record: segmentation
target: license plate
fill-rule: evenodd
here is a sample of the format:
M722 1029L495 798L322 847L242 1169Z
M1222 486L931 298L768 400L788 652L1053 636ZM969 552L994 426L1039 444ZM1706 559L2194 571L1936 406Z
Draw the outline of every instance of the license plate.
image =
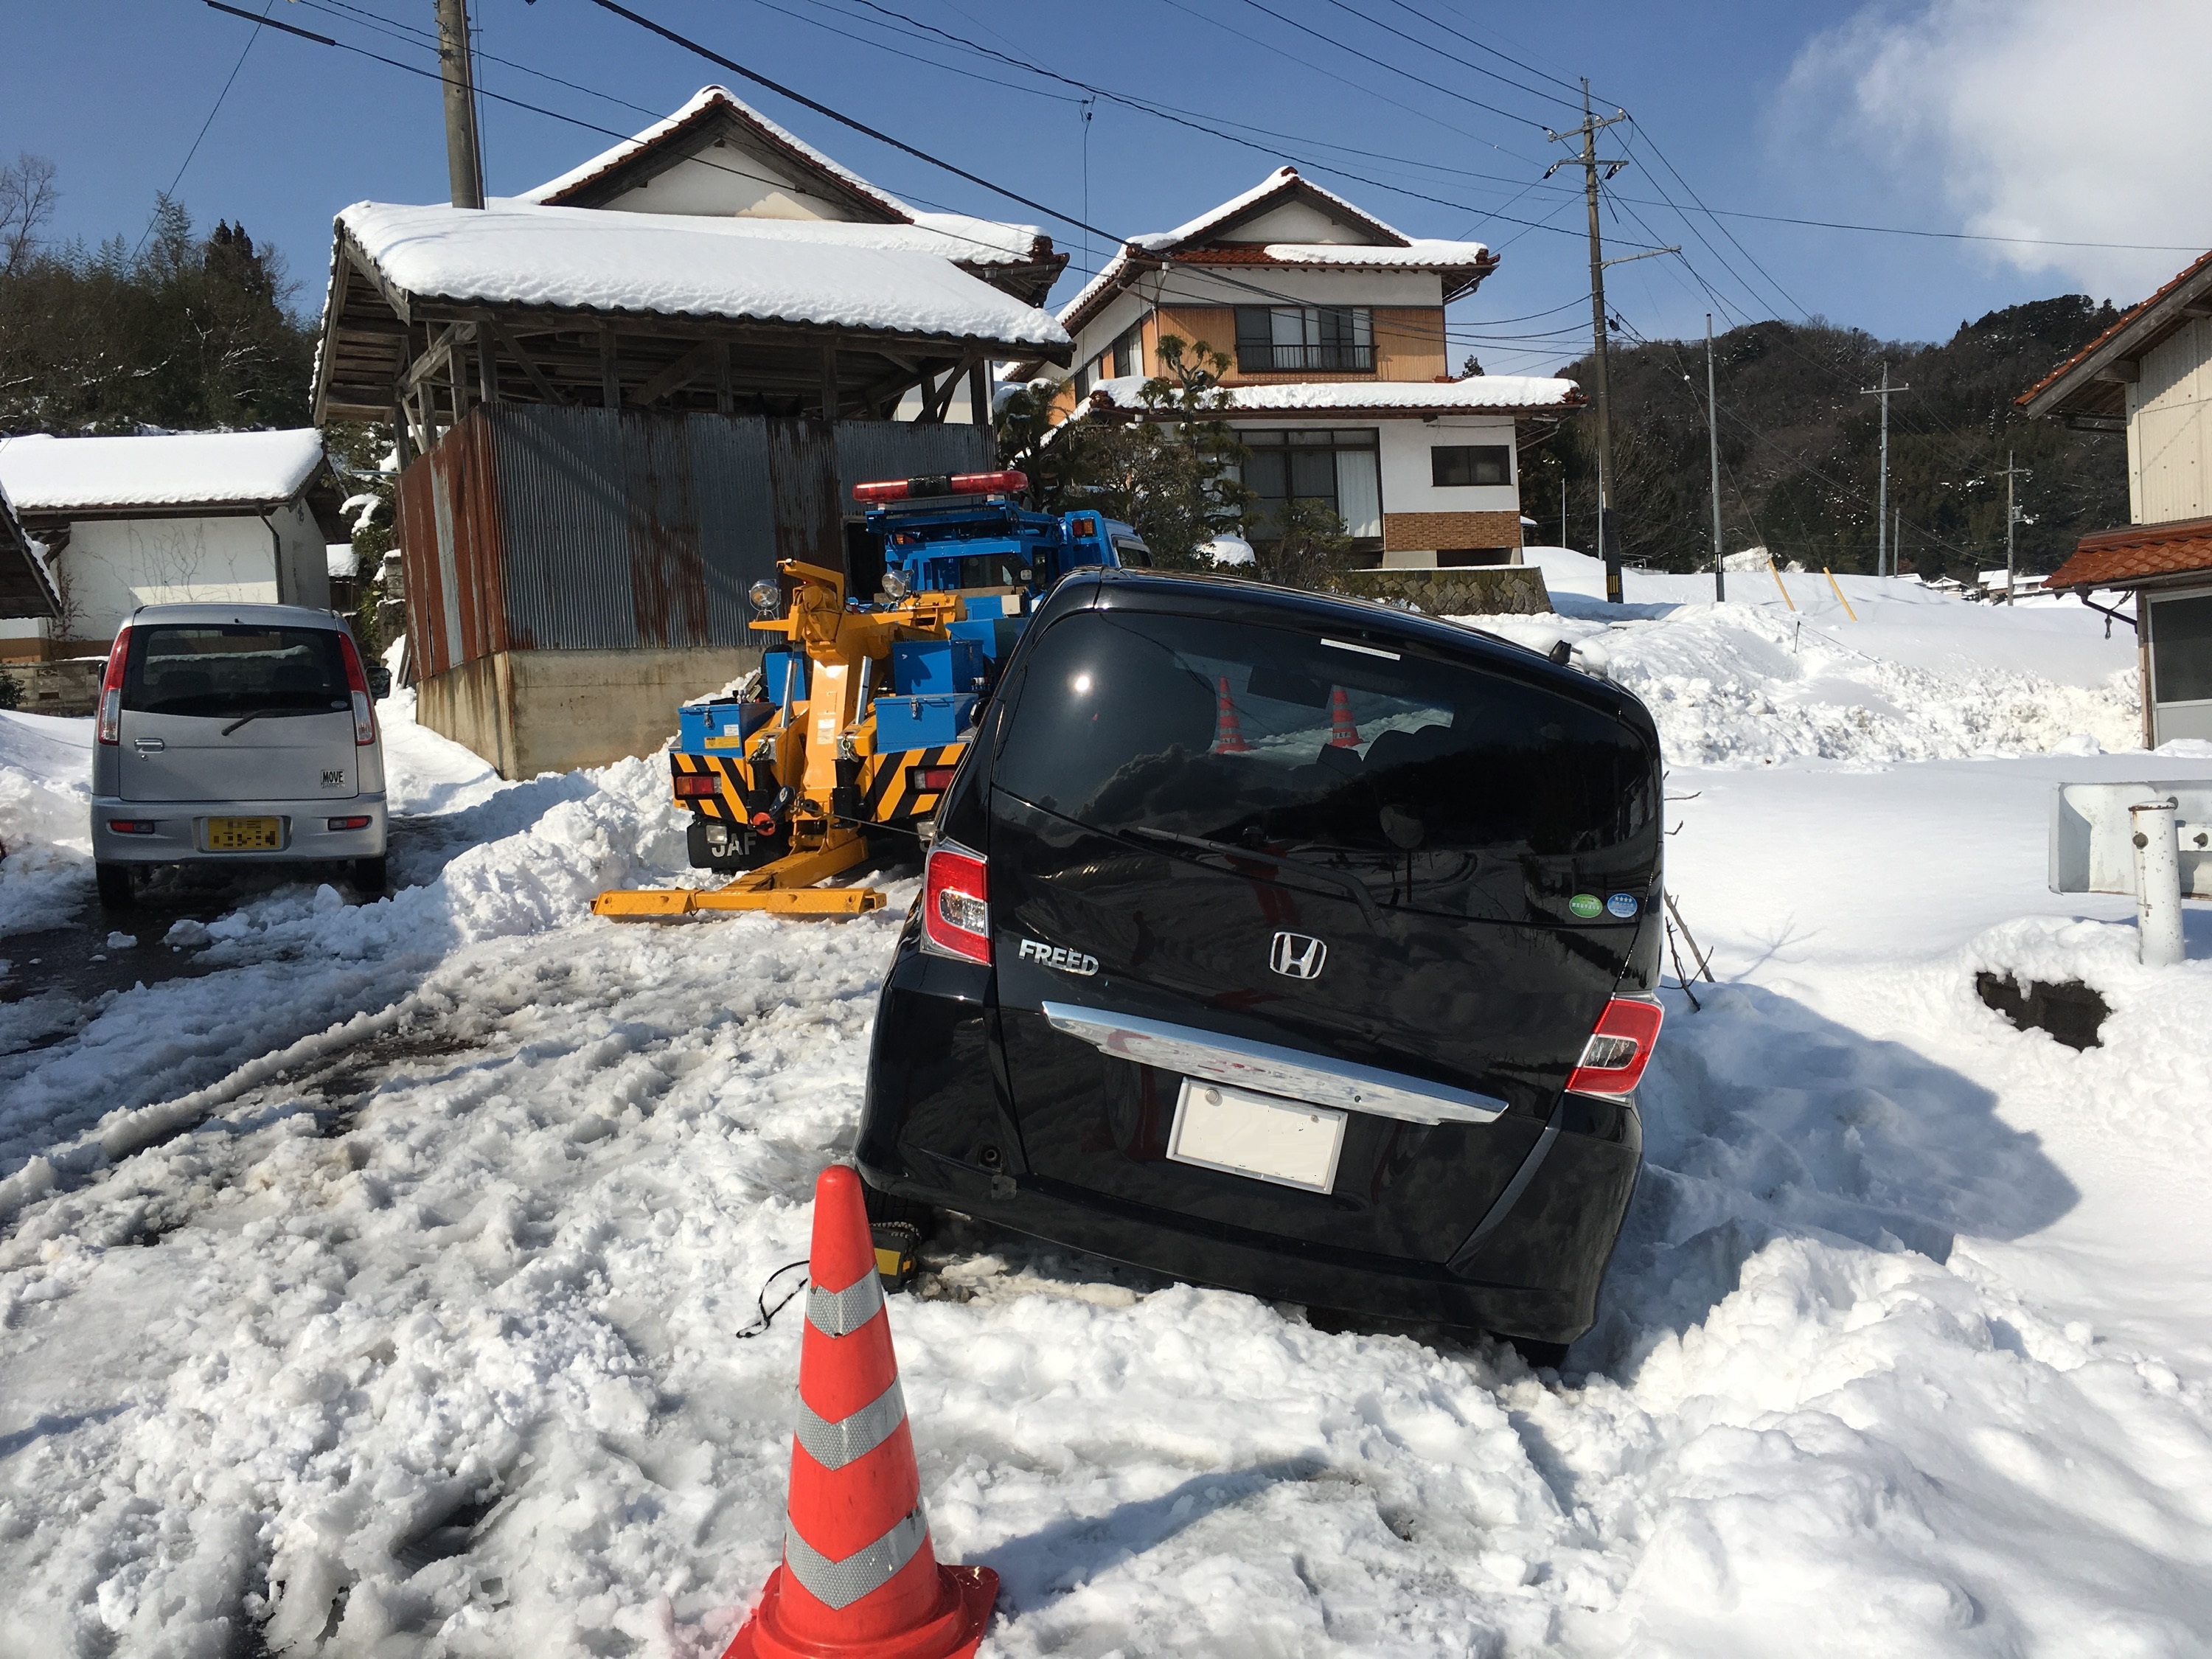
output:
M207 820L206 847L209 851L251 851L279 850L281 847L281 824L278 817L228 817Z
M1168 1149L1169 1159L1319 1193L1332 1191L1348 1113L1223 1085L1186 1079L1182 1085Z

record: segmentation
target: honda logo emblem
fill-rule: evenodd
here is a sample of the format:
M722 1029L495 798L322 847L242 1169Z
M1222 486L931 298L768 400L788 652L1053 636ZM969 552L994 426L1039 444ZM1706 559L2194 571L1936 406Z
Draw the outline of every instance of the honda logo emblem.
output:
M1325 962L1328 947L1318 938L1280 931L1273 935L1270 962L1273 971L1296 979L1310 981L1318 978Z

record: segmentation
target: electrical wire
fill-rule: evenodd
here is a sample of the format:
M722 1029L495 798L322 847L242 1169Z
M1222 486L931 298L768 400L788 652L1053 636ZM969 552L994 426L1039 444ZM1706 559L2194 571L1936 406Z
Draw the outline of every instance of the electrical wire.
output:
M167 189L161 193L164 198L173 198L185 174L225 101L260 33L258 27L250 33L207 116ZM277 0L267 0L264 13L257 19L250 12L239 14L259 23L265 23ZM134 260L150 234L154 222L150 218L132 252Z

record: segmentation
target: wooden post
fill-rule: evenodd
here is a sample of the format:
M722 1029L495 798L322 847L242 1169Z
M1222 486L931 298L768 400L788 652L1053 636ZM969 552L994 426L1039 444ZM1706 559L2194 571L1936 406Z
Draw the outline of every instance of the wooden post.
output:
M396 398L391 410L391 421L398 466L403 471L412 457L412 447L410 438L408 417L403 403Z
M602 327L599 334L603 402L605 407L619 410L622 399L616 337L612 329Z
M489 330L478 324L471 330L476 349L479 402L494 404L499 401L498 375L495 345Z
M972 424L988 428L993 422L985 362L979 359L969 369L969 386Z
M824 344L822 349L822 390L823 419L834 422L837 416L839 395L837 349L833 343Z
M729 415L734 413L734 399L732 385L730 347L726 339L716 343L714 360L716 407L718 414Z

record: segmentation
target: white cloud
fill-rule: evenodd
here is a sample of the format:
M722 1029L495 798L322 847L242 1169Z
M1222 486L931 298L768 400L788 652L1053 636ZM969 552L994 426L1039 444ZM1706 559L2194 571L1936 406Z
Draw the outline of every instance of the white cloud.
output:
M1876 4L1808 44L1793 66L1784 99L1796 112L1866 153L1887 176L1900 218L1915 200L1952 216L1943 228L1991 235L2188 246L2191 252L1979 245L2024 271L2051 270L2123 305L2144 295L2212 243L2212 3L2191 0L1920 0L1919 4Z

